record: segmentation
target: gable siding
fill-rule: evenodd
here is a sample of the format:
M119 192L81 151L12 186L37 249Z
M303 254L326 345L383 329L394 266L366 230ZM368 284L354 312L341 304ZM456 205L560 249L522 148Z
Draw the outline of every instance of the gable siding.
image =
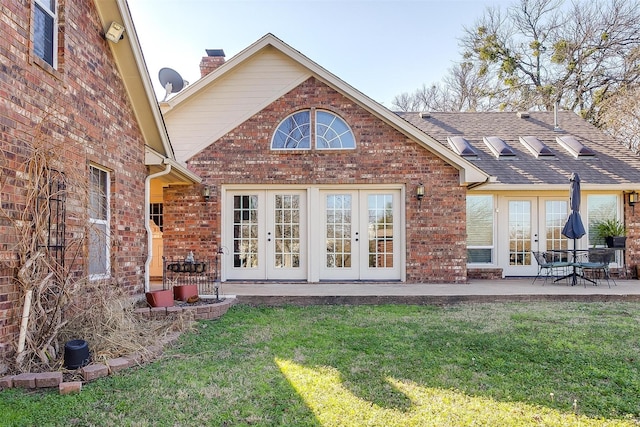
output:
M218 79L208 87L204 89L188 103L188 108L179 107L165 112L166 126L173 141L181 141L174 145L176 159L180 162L184 162L230 130L238 123L242 122L280 96L299 84L311 75L309 71L273 49L269 48L261 51L235 68L233 72Z
M0 83L0 96L3 106L0 110L0 170L4 215L0 217L0 368L3 358L10 356L15 349L22 306L20 291L15 281L17 261L15 246L17 239L9 219L19 218L24 204L25 166L35 144L47 145L60 158L58 169L70 177L86 177L90 162L111 170L112 269L113 281L131 294L142 292L144 285L143 267L146 256L146 242L144 224L144 180L146 173L144 162L144 142L107 42L101 35L103 30L92 1L67 0L60 3L64 27L64 38L59 50L64 53L64 60L59 61L60 68L56 71L44 68L30 58L30 15L32 2L10 2L2 7L0 31L0 61L3 65ZM69 182L67 200L67 242L86 233L86 201L83 184ZM74 278L86 277L86 247L70 247L68 251L67 265L73 265Z
M406 186L406 281L417 283L449 283L466 281L465 189L459 185L459 174L457 170L401 133L384 123L353 102L313 77L284 95L214 142L188 161L189 168L203 178L203 183L212 189L211 201L203 202L199 189L170 188L165 191L165 255L183 257L192 249L198 256L213 256L217 251L221 233L220 214L220 189L222 185L234 184L277 185L401 184ZM348 151L270 151L270 143L273 132L280 121L297 110L311 107L328 109L338 114L350 124L357 142L357 149ZM428 190L420 206L415 196L415 188L421 181ZM176 145L183 143L172 136L172 142Z

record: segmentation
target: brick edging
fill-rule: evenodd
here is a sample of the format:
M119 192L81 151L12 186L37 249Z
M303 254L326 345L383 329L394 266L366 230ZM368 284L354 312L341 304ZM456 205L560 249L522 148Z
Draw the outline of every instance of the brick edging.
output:
M186 314L189 320L213 320L221 317L227 312L229 308L237 303L236 298L226 298L223 302L208 305L141 308L135 310L135 315L148 319L160 320L175 315ZM63 382L63 372L55 371L56 372L24 373L0 377L0 390L7 388L45 388L58 387L61 395L80 391L83 383L82 381ZM114 374L128 368L141 364L150 359L148 355L140 353L132 354L108 360L104 363L92 363L79 369L85 383L103 377ZM176 340L180 336L180 332L173 332L165 337L160 344L148 348L152 358L158 357L162 352L165 346Z

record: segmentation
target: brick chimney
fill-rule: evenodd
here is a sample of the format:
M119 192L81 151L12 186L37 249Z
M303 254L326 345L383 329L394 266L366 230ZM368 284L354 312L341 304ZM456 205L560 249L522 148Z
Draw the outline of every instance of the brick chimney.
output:
M207 56L203 57L200 64L201 77L204 77L212 72L225 62L225 55L223 49L206 49Z

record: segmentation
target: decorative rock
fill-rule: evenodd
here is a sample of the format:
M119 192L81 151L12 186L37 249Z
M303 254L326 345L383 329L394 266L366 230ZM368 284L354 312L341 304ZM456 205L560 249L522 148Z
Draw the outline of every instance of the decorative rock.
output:
M76 381L72 382L63 382L59 384L59 394L63 395L68 394L75 393L79 393L81 390L82 386L82 382L80 381Z

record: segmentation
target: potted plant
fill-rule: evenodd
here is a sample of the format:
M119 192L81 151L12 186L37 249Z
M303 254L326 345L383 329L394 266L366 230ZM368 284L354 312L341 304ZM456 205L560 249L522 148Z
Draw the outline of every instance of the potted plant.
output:
M620 221L616 219L608 219L596 223L595 226L596 231L599 238L604 240L608 247L619 248L625 247L626 241L626 230L624 224Z

